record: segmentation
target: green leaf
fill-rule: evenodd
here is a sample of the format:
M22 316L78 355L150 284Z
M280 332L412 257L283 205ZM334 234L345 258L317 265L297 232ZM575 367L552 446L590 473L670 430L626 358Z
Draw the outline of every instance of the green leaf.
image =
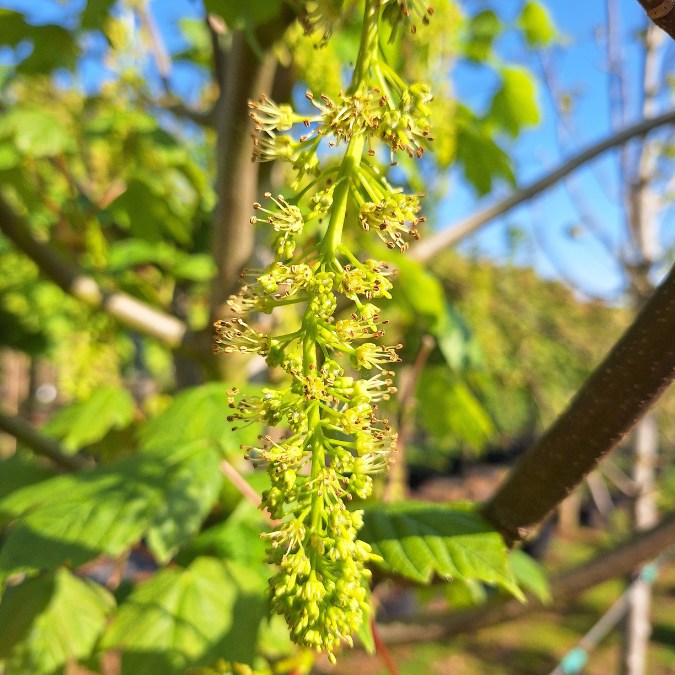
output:
M441 321L445 311L445 300L443 288L439 280L420 262L404 257L397 257L395 264L398 274L398 288L397 299L407 305L417 319L422 320L426 319L429 324L434 325Z
M493 45L495 39L501 34L503 27L499 18L495 12L491 10L484 10L472 17L469 21L467 27L467 35L465 39L464 50L465 56L469 59L480 62L485 62L489 58Z
M74 35L63 27L56 25L44 25L42 26L31 27L30 37L33 43L33 49L29 56L19 63L17 67L18 72L29 75L47 74L58 68L66 68L71 69L75 66L79 51Z
M467 108L459 107L457 117L457 133L456 156L457 161L462 168L466 179L475 188L479 195L488 194L492 189L494 180L500 178L505 180L514 187L515 181L511 159L489 134L485 127Z
M152 176L141 177L133 176L128 180L126 190L110 204L108 208L113 218L122 226L130 229L133 235L154 243L161 242L169 234L176 242L187 246L190 242L190 231L186 226L186 222L171 210L170 200L164 181L158 181Z
M210 383L199 387L183 390L162 413L145 424L141 432L141 443L145 446L160 446L165 444L189 442L194 440L205 439L219 446L229 453L238 453L241 444L253 444L262 430L262 425L256 423L232 432L232 423L227 421L228 400L230 387L223 383ZM241 387L244 394L248 391L260 393L258 389Z
M417 391L418 407L418 416L420 423L432 437L438 449L449 450L464 447L479 453L484 447L494 432L494 426L488 413L464 381L444 367L427 367L421 375Z
M225 521L212 526L199 533L181 553L181 560L207 555L212 555L220 559L233 561L253 569L261 569L263 578L269 569L263 562L265 558L266 543L259 533L269 527L258 510L247 501L242 499Z
M47 467L36 462L36 461L20 452L18 452L10 458L0 461L0 500L12 492L29 485L33 485L54 476L54 472Z
M102 649L118 649L122 651L122 671L139 675L183 673L189 665L212 662L219 657L226 657L229 661L251 664L254 656L256 637L265 606L264 586L244 568L212 558L197 558L187 569L167 569L159 572L146 582L137 586L120 608L102 641Z
M552 19L547 9L541 2L537 2L533 0L528 0L524 5L517 22L518 27L523 31L526 41L530 47L544 47L553 43L557 36L557 31Z
M10 525L0 551L0 573L26 569L52 568L66 562L75 567L104 553L116 557L149 533L153 552L163 562L190 536L195 533L216 499L223 479L218 467L218 456L210 446L202 441L168 449L149 451L122 459L103 468L67 476L61 476L17 490L0 501L0 520Z
M281 8L281 0L205 0L204 4L207 12L218 14L223 18L230 28L235 29L252 28L277 16Z
M25 20L24 16L16 11L5 9L0 9L0 44L13 47L17 46L21 41L30 37L32 28Z
M18 107L9 111L2 120L2 135L12 135L18 151L32 157L45 157L54 156L74 149L75 141L69 130L57 116L47 111L31 107Z
M479 344L464 319L454 306L446 302L444 312L434 329L434 334L439 348L451 370L461 372L473 367L478 367L484 364Z
M109 14L116 0L87 0L86 5L81 16L81 29L86 30L101 29L105 20Z
M495 124L512 137L516 137L523 127L537 125L540 120L540 113L537 101L537 95L535 83L531 75L525 69L517 67L503 67L501 73L501 83L492 100L488 115L488 120Z
M500 535L476 512L469 507L458 505L442 505L419 502L403 502L392 504L367 506L364 512L364 525L358 536L371 545L374 553L382 557L382 561L378 563L386 572L407 578L422 584L429 584L435 575L450 582L455 578L474 579L500 587L520 598L524 597L509 572L506 547Z
M101 439L111 430L124 428L134 419L135 403L131 394L125 389L117 387L106 387L96 390L87 400L72 404L60 410L43 428L45 432L62 440L64 448L73 452Z
M189 281L200 282L209 281L215 275L216 267L212 255L208 254L188 254L179 252L174 259L174 263L170 269L175 277Z
M509 567L515 580L525 591L529 591L544 604L550 603L552 599L549 583L543 566L533 558L522 550L517 549L510 552L508 559Z
M114 599L105 589L89 581L80 579L63 568L36 578L29 578L19 585L7 588L0 604L0 659L5 659L5 675L35 675L50 674L60 670L70 661L83 659L90 655L99 636L105 627L108 615L114 606Z

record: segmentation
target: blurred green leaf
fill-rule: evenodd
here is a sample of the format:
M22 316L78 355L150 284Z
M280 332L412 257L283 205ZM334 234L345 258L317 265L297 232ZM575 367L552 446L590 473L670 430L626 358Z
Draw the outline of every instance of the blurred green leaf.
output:
M521 13L518 18L517 25L522 31L529 46L534 47L544 47L553 43L557 36L557 31L552 19L546 7L540 2L532 0L528 0L524 5Z
M30 37L33 45L31 53L17 65L17 72L26 75L35 75L48 74L58 68L64 68L71 69L75 66L79 52L74 33L60 26L54 25L31 26Z
M205 0L205 8L207 12L221 15L231 29L252 28L259 24L272 19L279 14L281 6L281 0Z
M64 448L73 452L102 439L110 431L114 429L120 429L130 424L134 417L135 405L134 399L127 389L119 387L108 387L95 390L89 398L81 402L77 402L59 410L43 428L46 433L61 439Z
M101 29L106 18L109 14L116 1L117 0L87 0L86 4L81 16L81 29L86 30Z
M454 504L448 505L410 501L392 504L368 505L364 511L364 524L359 536L373 547L373 552L383 559L378 565L389 573L401 576L422 584L429 584L435 575L448 582L455 578L475 579L500 587L519 598L524 597L513 579L508 568L507 549L500 535L470 506Z
M52 478L17 490L0 500L0 521L8 526L5 538L0 549L0 572L11 572L16 570L52 568L66 562L73 566L78 566L104 553L116 557L149 533L153 552L163 562L190 536L196 531L216 499L223 478L218 468L218 456L210 446L202 441L158 449L128 457L96 470Z
M152 176L141 177L137 175L130 178L125 191L110 204L108 208L113 218L122 226L129 229L133 235L151 242L160 242L168 234L177 242L184 245L189 244L191 234L186 222L172 211L164 182L158 181Z
M466 28L466 35L463 47L465 56L469 59L480 62L483 62L488 59L492 50L494 41L501 33L503 29L502 22L493 10L484 10L469 19Z
M536 560L522 550L516 549L511 551L508 558L509 568L514 578L524 591L530 592L544 604L550 603L552 598L549 583L543 566Z
M214 558L197 558L187 569L164 569L137 587L120 607L102 641L102 649L122 649L122 670L137 675L183 673L189 665L208 663L225 656L231 662L252 663L258 627L262 618L265 604L264 588L255 576L251 577L246 569Z
M439 348L451 370L459 373L473 367L483 366L482 354L478 343L463 317L452 304L445 302L445 310L433 331Z
M18 12L7 9L0 9L0 44L13 47L17 46L22 41L28 39L31 35L32 28L25 20L24 16Z
M207 439L229 453L238 453L241 444L253 444L262 430L262 424L254 423L242 429L232 431L233 423L227 421L228 400L230 387L224 383L209 383L199 387L187 389L179 393L164 411L144 425L141 431L141 443L145 446L153 446L174 443L183 443L200 439ZM243 393L258 391L255 387L242 387Z
M231 514L223 521L203 530L190 543L181 553L180 561L206 555L211 555L220 559L233 561L246 566L253 570L261 570L261 575L264 579L268 568L264 562L265 558L266 542L259 532L269 529L269 525L264 519L260 511L253 506L245 499L241 499ZM241 544L246 541L246 545Z
M434 444L438 449L468 448L474 452L480 452L494 433L494 427L489 414L464 381L449 371L446 367L430 366L422 372L417 390L417 413L420 424L431 436Z
M516 67L504 67L501 71L501 83L492 100L487 119L499 127L512 137L517 136L523 127L537 125L540 120L540 113L537 101L537 94L534 80L529 72L522 68Z
M8 458L0 461L0 499L14 491L26 486L35 484L54 476L54 471L48 467L39 463L31 457L26 455L21 452L18 452Z
M0 603L0 658L5 660L3 673L7 675L45 675L60 672L69 662L83 659L90 655L99 636L105 627L108 615L114 606L114 600L108 591L92 582L78 578L65 569L61 568L52 573L25 580L19 585L9 587L5 592Z
M62 120L50 112L32 107L26 106L13 108L0 119L0 135L5 136L12 135L17 151L32 157L51 157L72 150L75 146L75 141L69 129L63 125Z
M420 320L426 319L429 324L435 326L441 321L445 311L445 301L443 287L437 278L421 263L410 258L402 257L396 257L395 265L398 273L398 288L397 301L407 306L415 317Z
M464 107L459 107L457 115L457 130L456 157L458 164L462 167L465 178L476 190L479 195L488 194L492 189L495 179L502 179L511 185L515 186L515 179L511 159L489 134L484 124L477 120L473 114Z

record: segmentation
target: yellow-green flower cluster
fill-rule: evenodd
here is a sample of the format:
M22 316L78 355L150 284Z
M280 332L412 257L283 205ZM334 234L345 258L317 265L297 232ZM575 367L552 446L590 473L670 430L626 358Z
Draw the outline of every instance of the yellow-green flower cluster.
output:
M383 140L392 155L399 151L418 156L430 135L427 88L419 85L408 86L383 62L378 45L378 20L387 0L367 0L359 55L350 89L335 100L307 95L319 114L307 117L263 97L249 107L255 125L254 160L285 160L293 166L298 192L293 198L266 194L265 204L255 203L251 223L269 225L275 233L273 261L264 268L245 271L242 289L228 300L235 317L216 323L216 350L228 352L254 352L263 356L270 367L280 367L291 377L285 389L264 389L259 397L240 398L236 389L230 393L231 421L239 425L261 420L268 426L286 425L288 433L262 436L257 447L246 447L249 459L266 465L271 484L263 495L263 506L280 525L269 536L269 562L279 567L271 582L271 608L286 617L294 641L332 655L342 642L349 642L368 614L368 562L374 557L368 544L357 539L363 513L347 507L352 499L365 499L371 494L373 475L385 469L397 439L387 420L378 417L378 404L395 392L390 365L398 361L397 348L380 344L385 329L378 304L391 296L393 272L385 262L357 259L341 241L344 224L374 232L388 247L404 250L421 222L419 198L392 188L375 161L375 145ZM276 307L293 304L299 306L303 318L295 331L270 336L255 329L246 314L271 313ZM324 139L331 146L347 145L339 170L324 170L315 152ZM322 240L303 250L297 243L307 222L320 217L328 223ZM325 31L329 30L320 20L322 3L315 3L309 16ZM352 303L348 311L335 314L343 302ZM404 14L417 4L401 3Z

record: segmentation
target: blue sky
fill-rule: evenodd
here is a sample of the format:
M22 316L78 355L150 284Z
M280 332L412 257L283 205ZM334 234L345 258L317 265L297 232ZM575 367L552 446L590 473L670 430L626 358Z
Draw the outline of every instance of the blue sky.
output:
M609 104L604 35L607 2L576 0L561 2L545 1L561 33L562 44L539 56L526 49L516 31L506 32L498 41L499 53L505 60L525 65L541 75L540 60L546 60L560 90L574 95L574 111L571 134L562 134L562 144L557 141L557 116L552 99L544 86L538 90L543 122L537 127L527 131L508 148L515 160L518 183L522 185L542 175L562 160L611 133L611 112ZM605 247L589 233L573 240L567 233L582 222L565 186L557 186L532 202L516 209L461 244L462 250L534 266L542 276L566 279L588 296L619 298L622 286L621 274ZM587 212L607 234L607 238L617 245L625 240L616 155L611 152L573 176L572 191L576 199L581 194ZM646 25L646 16L636 0L616 0L620 11L620 40L629 90L635 91L641 69L641 51L633 36ZM436 229L451 224L510 191L503 185L491 196L479 201L458 175L452 174L448 193L431 223ZM180 18L201 16L203 3L193 0L151 0L150 7L169 50L175 52L185 46L179 27ZM0 7L22 9L37 23L59 22L68 25L83 6L85 0L0 0ZM457 69L452 77L459 98L478 105L486 98L486 83L469 66ZM188 100L195 100L202 85L194 69L176 63L171 79L172 87ZM471 12L498 5L504 19L515 18L523 3L519 0L501 3L466 0L465 7ZM106 73L94 57L82 63L81 77L88 86L97 84ZM675 245L675 221L672 214L663 219L662 238L666 244ZM515 250L508 245L507 227L518 227L528 235ZM675 75L672 66L675 49L672 42L664 55L662 78ZM640 119L639 98L632 94L633 105L624 123L630 124ZM89 46L96 52L96 40Z

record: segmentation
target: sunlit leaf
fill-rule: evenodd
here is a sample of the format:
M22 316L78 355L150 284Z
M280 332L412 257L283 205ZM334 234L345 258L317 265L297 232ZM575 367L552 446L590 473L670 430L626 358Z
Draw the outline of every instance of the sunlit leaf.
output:
M523 595L516 585L508 568L506 547L500 535L476 512L469 507L458 505L443 505L419 502L401 502L401 503L372 505L365 509L364 524L359 536L371 545L375 553L384 559L378 563L386 572L407 578L422 584L429 584L434 576L450 582L453 578L474 579L498 586L519 597Z
M5 659L3 672L7 675L44 675L59 672L68 662L88 657L106 624L107 618L114 605L113 597L103 588L89 581L81 579L62 568L48 574L25 580L21 584L9 587L5 592L0 603L0 659Z
M192 444L148 451L128 457L92 471L57 477L14 491L0 501L0 521L9 526L0 550L0 572L10 572L16 570L53 568L63 563L78 566L104 553L114 557L119 555L150 532L153 552L163 562L172 552L197 530L216 498L222 481L222 475L218 469L218 456L207 443L197 442Z
M465 381L445 367L432 366L425 369L421 376L417 392L418 405L417 413L420 424L432 437L434 444L438 449L447 449L465 448L478 453L482 450L494 432L494 426L488 413L480 401L469 388Z
M555 39L557 35L557 31L552 19L547 8L540 2L532 0L528 0L524 5L521 13L518 19L517 25L521 28L528 44L532 47L541 47L550 45Z
M164 569L137 587L120 607L102 641L102 649L122 649L122 670L137 675L184 673L187 666L199 663L209 663L222 656L232 661L251 664L253 658L258 626L262 618L265 602L264 587L258 578L250 575L246 569L217 559L204 557L196 559L187 569Z
M528 591L538 598L542 603L546 604L551 601L551 592L544 568L540 563L522 550L517 549L510 552L508 559L509 567L514 578L524 591Z
M133 419L135 404L133 397L126 389L119 387L105 387L94 391L90 397L83 401L74 403L58 411L44 428L45 432L62 440L63 445L66 449L74 451L102 439L109 431L127 426Z
M493 97L488 115L488 119L514 138L523 127L537 125L540 120L540 114L535 83L530 73L520 67L503 67L501 73L502 79L498 89Z
M494 40L501 34L503 28L501 20L493 10L484 10L472 17L468 22L466 29L466 35L464 47L464 53L467 58L481 62L488 58L493 47Z
M230 387L223 383L211 383L180 392L166 409L162 413L145 424L141 433L141 442L148 447L179 442L187 442L200 439L207 439L223 448L227 452L238 452L241 444L254 443L262 430L262 425L255 423L236 431L232 431L233 423L227 421L229 405L228 400Z

